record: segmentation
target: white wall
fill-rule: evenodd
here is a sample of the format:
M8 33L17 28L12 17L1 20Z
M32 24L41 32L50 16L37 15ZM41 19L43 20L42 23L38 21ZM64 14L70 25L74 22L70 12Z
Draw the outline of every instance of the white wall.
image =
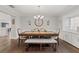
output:
M17 35L16 30L19 26L19 18L20 14L12 8L11 8L7 5L0 5L0 12L4 13L5 14L11 16L7 18L8 17L2 14L0 14L0 16L1 18L5 18L5 20L2 20L2 21L6 22L10 22L11 24L11 20L14 18L15 20L15 25L11 25L11 34L10 38L13 39L17 38ZM6 21L9 20L10 20L10 21ZM10 19L10 17L11 17L11 18ZM2 32L2 31L1 30L1 32ZM0 32L0 34L1 34L1 33ZM1 21L1 19L0 20Z
M8 35L8 33L7 29L10 28L11 28L11 16L4 13L0 12L0 36L4 36ZM8 26L3 28L1 23L8 23L9 25Z
M58 17L46 16L44 20L43 21L43 26L39 27L38 28L44 28L48 31L56 31L57 32L59 28L59 24L58 26L59 20L56 18ZM20 28L24 31L31 31L33 29L37 28L36 26L34 23L35 20L34 20L33 16L23 16L20 18L20 22L21 26L20 24L21 27ZM48 25L47 26L47 22L49 19L50 24ZM30 26L28 21L31 21L31 25Z
M66 18L79 16L79 8L78 8L76 9L75 9L69 13L68 13L62 17L61 16L62 20L62 23L63 21L62 25L63 28L65 27L65 30L63 29L62 29L63 39L64 40L68 42L74 46L78 48L79 48L79 33L78 32L74 32L66 28L69 28L67 27L64 26L67 26L65 23L64 25L65 21L63 20L66 20Z

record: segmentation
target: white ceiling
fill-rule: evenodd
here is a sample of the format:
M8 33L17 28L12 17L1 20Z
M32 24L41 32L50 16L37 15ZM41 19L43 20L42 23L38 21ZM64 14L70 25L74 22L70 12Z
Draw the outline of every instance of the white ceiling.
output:
M40 5L40 6L39 8L37 4L37 6L35 5L14 5L15 8L13 9L15 10L21 14L21 16L35 15L40 14L41 15L45 15L58 16L62 15L66 13L68 13L77 7L79 6L69 5Z

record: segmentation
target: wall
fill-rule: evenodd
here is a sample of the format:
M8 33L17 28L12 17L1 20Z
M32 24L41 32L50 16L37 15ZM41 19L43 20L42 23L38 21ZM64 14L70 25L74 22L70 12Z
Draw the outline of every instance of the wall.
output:
M8 30L7 32L8 28L11 28L11 16L1 12L0 13L0 36L4 36L8 35ZM2 24L1 23L8 23L7 27L2 27Z
M19 26L19 21L20 17L19 19L20 15L20 14L12 8L11 8L7 5L0 5L0 12L2 12L3 13L11 16L10 21L11 24L11 20L14 19L15 19L15 25L11 25L11 34L10 32L11 36L10 34L10 39L16 39L17 37L17 32L16 34L17 29ZM4 16L3 18L7 19L9 19ZM3 21L5 21L4 19ZM1 15L0 14L0 16L1 16ZM0 19L0 21L1 21L1 20ZM7 20L7 22L8 22L8 21Z
M59 22L57 18L58 17L46 16L43 21L43 26L37 28L43 28L44 28L48 31L56 31L57 32L59 28L58 22L59 24ZM36 27L36 25L34 23L35 20L34 20L33 16L23 16L20 18L20 22L21 26L20 24L21 27L20 28L24 31L30 31L38 27ZM48 25L47 26L47 22L49 19L50 24ZM29 21L31 21L31 25L29 25Z
M14 18L15 19L15 25L11 25L11 35L10 35L10 39L14 39L17 38L16 28L18 28L19 27L19 16L20 16L20 14L12 8L9 7L8 5L0 5L0 12L4 13L5 14L10 16L9 18L6 18L7 16L5 17L6 16L1 14L0 17L2 17L5 18L5 20L2 20L2 21L4 21L4 22L8 22L7 20L10 18L10 21L9 22L11 23L11 20ZM1 15L2 15L2 16ZM10 17L11 17L11 18ZM0 21L1 21L1 20ZM2 31L1 32L2 32Z
M79 33L75 31L76 32L74 32L69 29L67 28L69 27L65 27L66 26L67 26L66 22L63 20L68 20L66 18L79 16L79 8L75 9L69 13L68 13L60 18L62 18L62 26L63 28L62 29L63 39L64 40L76 47L79 48ZM64 26L65 28L65 30L64 28L63 30Z

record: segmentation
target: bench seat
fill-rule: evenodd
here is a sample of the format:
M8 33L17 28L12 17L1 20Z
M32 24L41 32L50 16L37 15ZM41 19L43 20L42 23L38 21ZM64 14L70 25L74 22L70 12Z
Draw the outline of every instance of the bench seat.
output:
M24 42L27 43L57 43L57 41L53 39L28 39Z
M56 51L56 49L57 41L53 39L49 38L51 39L40 39L36 38L38 39L28 39L25 41L26 47L26 49L30 48L28 46L28 44L40 44L40 51L42 48L42 44L50 44L51 48L51 50L53 46L53 50Z

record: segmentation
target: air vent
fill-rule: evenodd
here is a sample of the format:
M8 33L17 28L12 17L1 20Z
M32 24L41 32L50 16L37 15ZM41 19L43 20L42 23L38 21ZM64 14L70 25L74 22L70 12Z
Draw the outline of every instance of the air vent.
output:
M12 8L16 8L12 5L8 5Z

